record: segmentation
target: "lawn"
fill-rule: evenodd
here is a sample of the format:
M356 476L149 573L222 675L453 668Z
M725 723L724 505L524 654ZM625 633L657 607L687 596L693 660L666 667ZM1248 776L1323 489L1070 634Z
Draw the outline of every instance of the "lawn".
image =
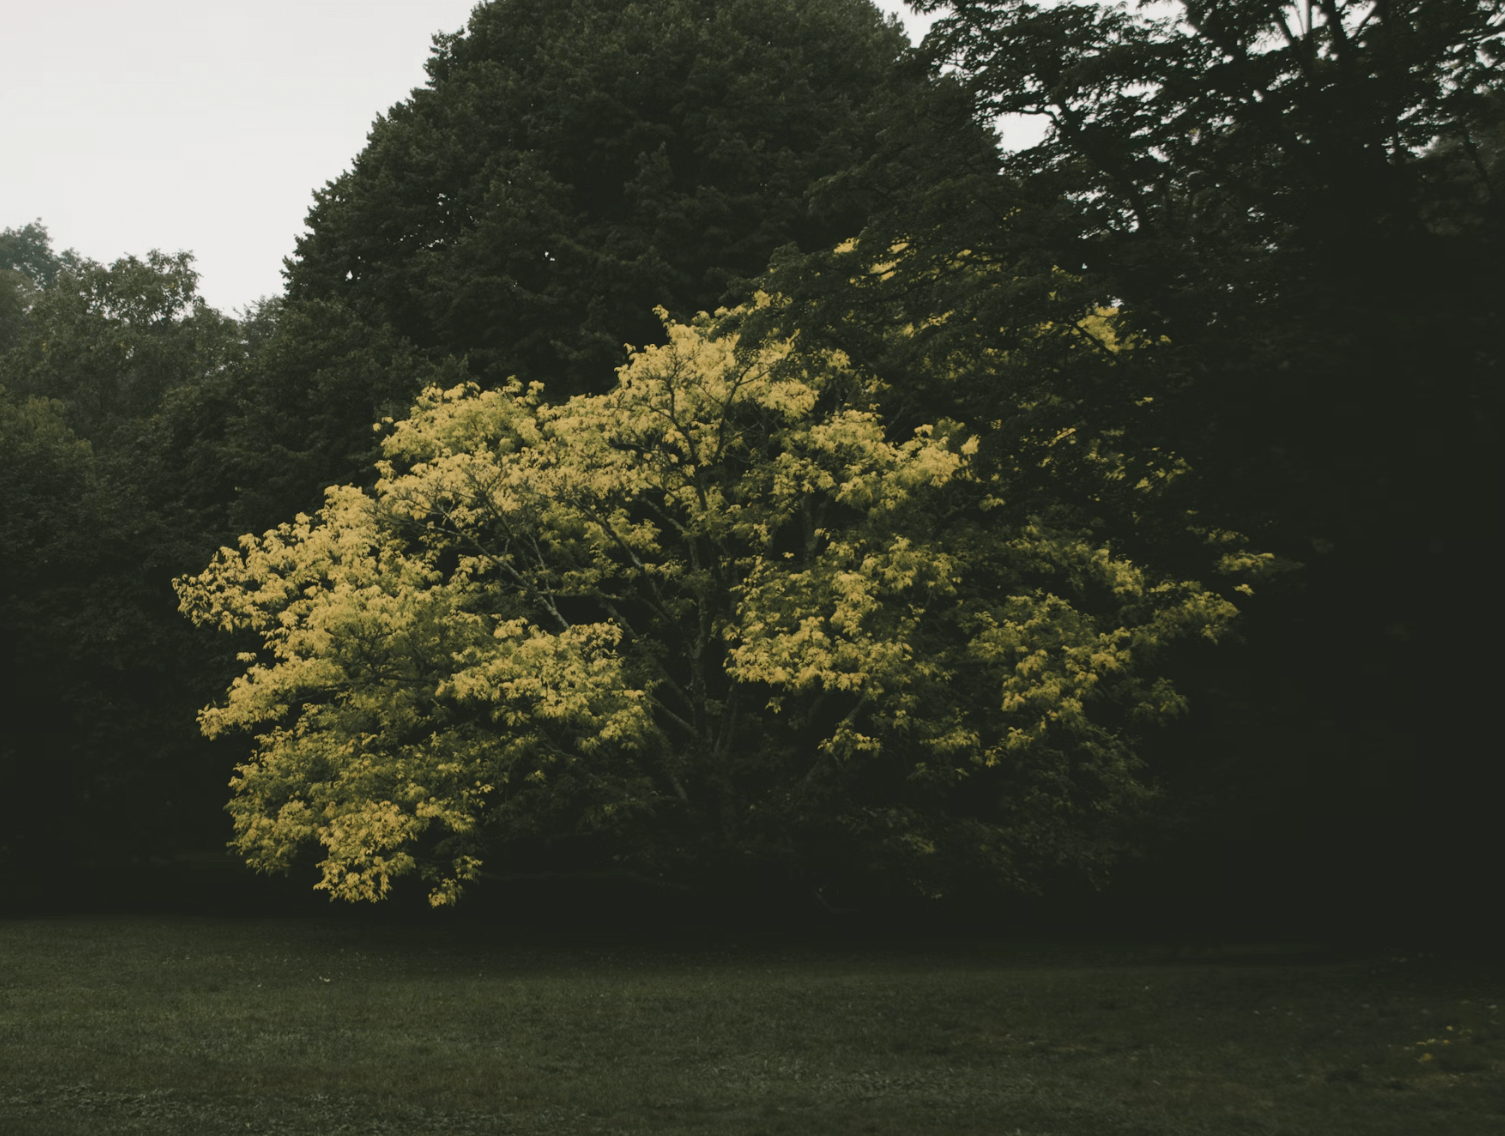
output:
M1389 954L1328 960L1237 951L1220 963L1176 963L1140 947L968 941L940 947L717 941L674 947L507 942L469 927L387 927L337 920L131 916L0 920L0 1130L9 1136L283 1134L673 1133L1012 1136L1239 1134L1342 1136L1505 1133L1505 970Z

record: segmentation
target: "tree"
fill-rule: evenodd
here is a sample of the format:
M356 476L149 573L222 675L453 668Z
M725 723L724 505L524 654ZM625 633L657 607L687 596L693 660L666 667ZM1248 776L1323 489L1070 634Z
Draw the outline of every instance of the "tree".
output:
M28 311L38 291L50 285L61 270L75 268L82 262L74 250L55 253L45 226L38 220L19 229L8 228L0 233L0 355L23 334Z
M0 414L4 417L0 476L7 514L0 524L0 647L10 671L3 775L7 804L0 841L33 850L11 857L17 884L43 901L79 898L70 874L87 865L209 847L222 840L213 805L227 770L193 727L194 710L227 678L225 651L178 618L170 581L229 538L211 507L200 510L169 422L174 399L235 363L241 349L239 329L199 300L190 256L153 253L145 261L127 257L108 267L79 261L33 292L23 331L0 360Z
M926 68L907 56L904 32L865 0L682 0L644 5L621 0L500 0L478 6L465 33L437 37L427 85L378 120L351 170L319 191L287 273L290 300L337 300L374 327L386 326L434 356L463 355L482 384L540 380L559 393L599 392L609 387L625 342L648 343L661 332L650 313L656 304L685 319L729 301L741 280L761 275L776 248L826 248L860 229L870 201L816 193L818 183L864 159L929 82Z
M66 754L57 752L59 736L67 731L66 695L55 687L53 668L36 666L76 605L83 582L69 571L88 546L80 537L94 517L86 504L95 479L90 447L67 430L58 404L35 399L17 402L0 387L0 485L6 504L0 515L0 713L7 726L0 734L0 894L16 876L55 870L57 860L67 855L73 831L71 772Z
M211 802L222 782L205 742L192 731L193 707L223 674L203 638L163 616L173 614L162 576L173 569L172 552L186 535L172 531L135 486L109 479L87 443L67 428L62 404L39 399L15 400L0 392L0 487L7 505L0 523L0 708L6 723L0 757L0 893L41 903L83 902L78 873L89 866L212 846L217 834Z
M372 423L401 414L426 385L461 382L464 370L453 358L436 365L388 328L372 328L341 304L315 299L292 305L280 297L260 304L243 320L244 357L175 389L163 404L158 429L162 443L174 455L188 505L225 539L243 532L261 532L300 512L317 509L328 487L374 480L373 464L380 453Z
M144 260L128 255L107 266L87 260L65 270L40 292L29 312L30 330L3 359L3 378L15 393L57 399L65 405L69 424L103 455L135 449L170 391L188 385L196 376L225 368L242 353L236 323L208 306L197 293L198 278L190 252L167 255L153 249Z
M18 229L8 228L0 233L0 269L19 271L37 288L46 288L52 284L60 272L77 268L83 263L76 251L71 249L58 253L53 251L50 234L39 219Z
M200 471L242 528L256 531L319 504L324 488L367 478L377 456L370 423L400 413L428 384L454 385L452 357L485 386L542 379L556 395L607 389L627 341L647 343L662 333L651 309L661 303L682 319L717 308L781 246L815 249L850 235L895 179L926 177L927 165L824 183L865 158L932 82L896 25L863 0L750 0L634 5L621 0L507 0L478 6L465 33L437 38L428 84L381 118L350 171L320 191L287 271L288 295L261 310L247 366L206 387L196 409L183 408Z
M590 834L606 857L645 873L703 886L766 869L815 887L884 887L935 896L971 879L1028 890L1049 870L1104 874L1156 801L1136 752L1141 734L1183 706L1155 659L1178 638L1223 636L1237 612L1229 599L1191 580L1165 576L1037 516L999 522L1008 479L978 468L979 436L945 420L890 438L876 407L871 378L834 352L805 352L792 340L745 349L733 330L743 312L676 325L662 312L667 343L635 352L612 392L548 404L540 387L429 389L388 434L375 490L331 489L322 510L220 552L205 572L177 583L183 611L200 624L258 633L226 700L200 715L206 734L255 734L230 803L239 851L261 871L288 869L311 847L323 850L321 888L344 900L380 900L399 876L420 873L441 905L516 843L540 835ZM1233 580L1258 577L1267 559L1229 553L1220 567Z
M31 288L29 280L20 272L10 269L0 269L0 353L6 351L14 340L19 337L30 302Z
M1021 381L1045 380L1066 428L1094 435L1116 429L1136 452L1171 451L1187 464L1177 492L1165 497L1306 566L1290 588L1252 612L1249 651L1225 654L1205 671L1207 718L1192 745L1229 756L1236 803L1216 817L1215 845L1235 834L1291 843L1317 908L1339 887L1357 907L1464 906L1458 862L1497 863L1497 853L1459 833L1487 831L1490 790L1470 738L1489 731L1484 680L1435 661L1470 655L1473 629L1497 616L1500 590L1486 583L1499 556L1501 236L1499 118L1503 14L1497 0L1284 6L1231 0L1150 7L925 0L916 7L940 14L924 52L950 62L980 121L1023 113L1049 125L1042 143L1000 154L996 171L953 163L951 181L895 200L842 260L792 266L776 286L807 303L799 326L834 347L858 338L837 316L851 311L867 344L891 350L868 330L899 314L917 334L873 363L885 376L945 376L912 394L909 405L960 399L970 415L1007 415L1034 397ZM1141 348L1109 362L1091 350L1065 350L1085 314L1112 307ZM1059 366L1045 371L998 366L1046 321L1057 330ZM1342 856L1367 860L1369 893L1311 869ZM952 370L908 366L913 357L952 360ZM1176 558L1129 544L1139 555L1172 565ZM842 277L863 283L843 297Z
M956 63L980 115L1031 115L1050 124L1042 143L1002 156L1009 219L965 239L1007 263L1027 259L1075 275L1097 304L1113 303L1159 351L1142 393L1176 394L1175 448L1211 482L1208 491L1267 527L1272 539L1335 547L1423 522L1458 537L1475 531L1482 502L1449 486L1490 481L1493 424L1499 423L1498 336L1501 189L1490 165L1505 48L1505 17L1497 0L1286 5L1240 0L1189 0L1168 13L1110 5L920 0L917 9L941 12L925 51ZM1401 454L1412 469L1399 479L1390 467Z

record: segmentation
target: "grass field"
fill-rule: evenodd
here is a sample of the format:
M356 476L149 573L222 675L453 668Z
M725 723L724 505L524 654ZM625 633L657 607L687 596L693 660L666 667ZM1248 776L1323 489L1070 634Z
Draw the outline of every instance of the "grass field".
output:
M300 1134L666 1133L1017 1136L1240 1134L1335 1136L1481 1136L1505 1132L1505 974L1499 966L1386 956L1329 961L1267 958L1236 950L1218 964L1164 962L1164 954L1130 947L973 943L911 949L724 942L679 948L496 942L473 928L398 928L319 919L247 920L171 917L0 920L0 1131L9 1136Z

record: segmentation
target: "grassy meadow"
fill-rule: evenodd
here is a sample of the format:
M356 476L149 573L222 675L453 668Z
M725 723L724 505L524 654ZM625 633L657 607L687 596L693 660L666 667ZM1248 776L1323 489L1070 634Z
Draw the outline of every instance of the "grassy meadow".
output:
M940 946L718 940L678 946L508 940L476 927L411 928L336 920L125 916L0 920L0 1131L9 1136L284 1134L610 1134L1080 1136L1215 1134L1277 1136L1469 1136L1505 1132L1505 972L1499 965L1452 963L1394 954L1331 958L1235 949L1222 962L1177 962L1147 947L970 941Z

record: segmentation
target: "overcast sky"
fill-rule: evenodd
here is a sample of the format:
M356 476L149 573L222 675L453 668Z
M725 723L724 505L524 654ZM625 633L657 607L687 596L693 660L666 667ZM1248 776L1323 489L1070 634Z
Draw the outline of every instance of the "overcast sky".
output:
M0 0L0 229L42 219L55 245L103 262L154 249L194 252L205 299L227 313L281 291L281 260L292 252L315 188L338 176L360 152L373 119L423 84L432 34L463 29L475 0L156 0ZM916 39L929 24L895 0L878 0L880 8L898 14Z

